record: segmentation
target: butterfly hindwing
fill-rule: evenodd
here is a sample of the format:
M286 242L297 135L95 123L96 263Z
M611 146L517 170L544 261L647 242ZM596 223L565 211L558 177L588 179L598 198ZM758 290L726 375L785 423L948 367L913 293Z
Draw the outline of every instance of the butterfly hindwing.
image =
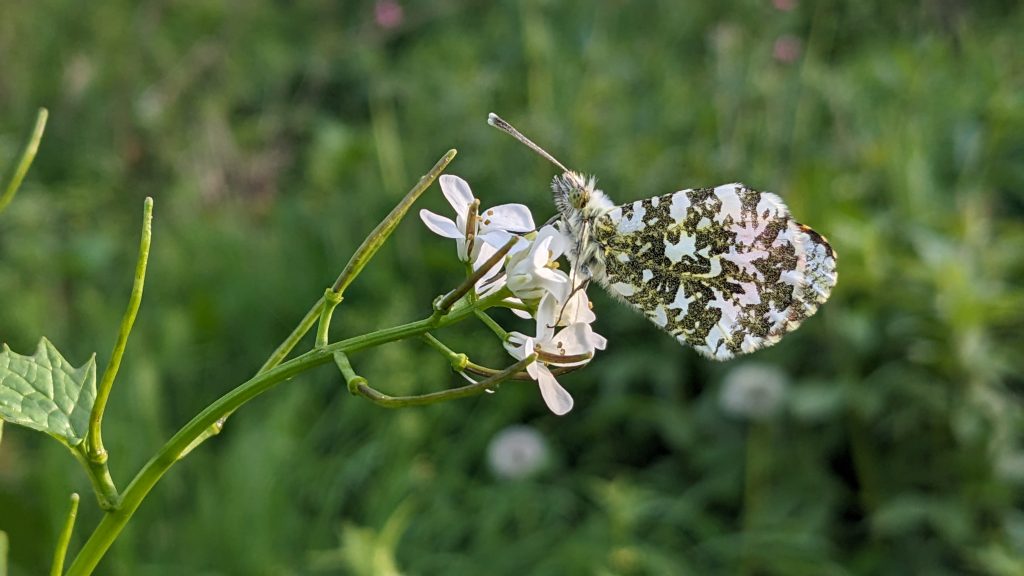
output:
M794 221L781 199L773 194L755 191L739 183L710 188L690 189L615 207L594 221L592 240L602 252L606 270L597 279L615 295L643 312L652 322L708 357L721 360L775 343L817 309L818 305L826 300L836 280L835 255L826 240L811 229Z

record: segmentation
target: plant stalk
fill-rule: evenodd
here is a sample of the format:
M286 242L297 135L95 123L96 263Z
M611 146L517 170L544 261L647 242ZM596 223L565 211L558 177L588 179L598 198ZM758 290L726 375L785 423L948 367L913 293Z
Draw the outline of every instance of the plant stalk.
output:
M63 569L66 553L70 541L77 515L80 497L77 493L72 493L70 497L70 508L63 528L59 537L51 569L50 576L61 576Z
M13 199L32 163L37 153L48 117L48 109L39 107L35 124L29 137L26 141L21 153L19 162L15 165L0 197L0 212L3 212Z
M153 201L152 197L146 197L144 204L144 211L139 253L129 302L121 323L117 339L110 359L98 386L96 400L90 415L86 452L89 461L102 463L106 462L108 455L103 445L101 429L104 412L111 390L119 369L129 337L141 303L152 236L152 219Z
M107 512L78 554L67 572L67 576L86 576L91 574L145 498L163 476L206 430L250 400L279 384L301 373L331 361L337 351L347 354L387 343L419 336L429 331L455 323L474 315L475 311L497 305L504 296L496 293L471 305L457 308L446 316L437 312L424 319L358 336L312 350L257 375L230 391L207 407L184 426L147 462L121 495L119 507Z

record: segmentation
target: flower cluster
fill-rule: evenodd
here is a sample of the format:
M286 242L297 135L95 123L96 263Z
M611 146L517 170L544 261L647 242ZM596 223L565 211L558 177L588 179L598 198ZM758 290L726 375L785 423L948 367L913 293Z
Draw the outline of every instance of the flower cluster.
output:
M518 315L536 320L536 328L532 336L517 332L508 333L504 345L511 356L519 361L536 354L536 360L527 366L526 371L538 384L545 402L551 411L559 415L567 413L573 406L573 398L556 380L551 367L577 367L588 363L596 350L605 348L606 339L593 331L590 325L596 318L577 275L559 270L558 259L566 253L572 241L557 225L544 225L537 231L530 211L522 204L507 204L481 210L467 183L457 176L443 175L439 179L442 192L455 211L455 221L422 209L419 215L429 229L442 236L456 240L457 254L460 260L477 270L512 239L517 239L505 259L483 274L476 283L474 297L493 296Z

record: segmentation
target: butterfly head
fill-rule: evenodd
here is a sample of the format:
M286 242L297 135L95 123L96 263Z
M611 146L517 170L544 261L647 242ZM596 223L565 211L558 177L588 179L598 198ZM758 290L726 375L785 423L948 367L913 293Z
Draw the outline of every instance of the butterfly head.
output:
M554 202L560 213L567 218L577 214L586 217L593 217L612 207L611 203L601 190L596 189L596 179L592 176L588 176L572 171L567 171L553 178L552 187Z
M579 173L567 171L560 175L556 175L552 182L552 190L555 204L562 213L568 210L581 210L588 202L594 190L595 179L592 177L588 178Z

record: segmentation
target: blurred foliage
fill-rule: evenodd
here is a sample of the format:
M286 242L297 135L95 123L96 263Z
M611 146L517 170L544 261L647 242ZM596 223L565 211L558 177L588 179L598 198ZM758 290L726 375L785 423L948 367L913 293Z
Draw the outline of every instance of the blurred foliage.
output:
M571 415L553 418L530 384L452 404L390 412L348 396L338 374L324 367L259 398L232 418L224 433L179 463L151 495L98 571L112 575L265 574L1017 574L1024 572L1024 453L1021 404L1024 338L1024 10L1018 2L779 0L605 2L274 2L14 0L0 3L0 164L13 158L38 105L51 110L47 134L23 189L0 219L0 339L24 354L45 334L76 364L95 350L105 364L131 285L142 199L155 196L154 242L144 303L106 416L112 473L122 486L163 441L202 407L249 376L334 278L358 243L419 175L451 146L462 152L449 170L466 178L486 204L525 201L541 221L552 211L546 187L552 168L483 122L496 110L572 167L595 172L618 202L736 180L780 193L798 217L829 236L839 255L839 282L831 301L796 333L756 357L789 377L781 411L752 422L719 402L723 378L744 361L712 365L595 290L598 327L610 346L587 370L563 378L577 399ZM0 529L9 533L12 576L46 571L71 490L90 494L88 483L64 449L21 428L7 425L0 451ZM335 317L335 338L417 318L460 277L454 250L410 218L350 290ZM456 385L445 361L421 344L400 344L352 357L359 371L385 391L405 393ZM551 447L551 464L530 480L500 481L486 469L488 441L504 427L523 422L541 431ZM460 328L443 335L457 349L497 365L503 353L477 330ZM100 515L85 501L69 553L73 555ZM436 188L420 204L437 211L445 205Z

